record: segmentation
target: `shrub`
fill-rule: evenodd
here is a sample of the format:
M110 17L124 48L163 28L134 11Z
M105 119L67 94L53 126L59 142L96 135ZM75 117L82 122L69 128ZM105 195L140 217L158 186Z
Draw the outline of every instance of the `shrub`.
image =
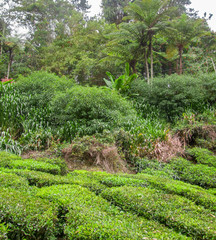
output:
M50 239L54 238L57 233L56 230L55 225L57 221L57 209L55 205L50 203L49 201L38 198L31 196L27 193L22 191L17 191L13 189L9 188L1 188L0 195L0 217L1 221L8 225L8 239L36 239L40 240L45 239Z
M199 79L203 80L202 81L202 83L205 93L205 101L212 105L214 105L216 101L216 78L215 73L211 73L209 74L205 74L199 75Z
M216 167L216 157L212 152L207 149L195 147L196 148L188 149L187 152L188 154L193 157L198 164L203 164L207 165L211 167Z
M68 172L68 167L66 163L65 159L57 158L38 158L37 161L45 162L50 164L57 165L60 167L61 171L61 175L66 175Z
M28 106L42 108L46 106L51 101L54 96L56 91L63 91L67 89L67 88L71 88L74 84L74 83L75 82L70 80L65 77L60 78L54 74L41 71L37 71L39 72L34 72L27 76L24 76L20 75L16 80L15 88L19 91L19 93L25 96L31 96L30 100L29 98Z
M0 167L9 167L10 163L15 160L21 160L22 158L14 154L8 152L2 151L0 151Z
M173 228L182 233L197 239L207 238L205 239L213 239L216 237L215 228L216 228L215 217L211 212L212 211L207 210L200 206L196 206L193 202L185 198L175 195L166 194L160 191L155 189L129 187L125 186L123 187L115 188L104 190L101 195L107 200L112 202L126 211L130 210L131 211L144 217L150 219L155 219L169 227Z
M90 135L96 132L101 132L105 129L111 129L116 128L123 125L126 118L130 117L132 119L136 114L129 102L128 102L118 94L107 89L98 88L94 87L87 87L77 86L70 89L65 93L59 93L53 100L51 104L52 106L52 110L53 122L61 125L67 122L77 122L79 126L78 132L82 135Z
M208 189L208 192L211 194L216 195L216 188L210 188L212 189Z
M40 188L42 187L56 185L65 184L69 184L73 185L73 184L82 186L87 188L94 192L99 193L106 188L105 186L101 184L95 179L93 179L85 175L76 175L76 176L69 174L66 176L58 176L43 172L25 170L15 169L0 169L0 171L7 173L14 174L15 174L22 177L27 179L29 184Z
M59 186L53 186L40 189L37 195L50 200L56 202L61 206L69 210L66 216L66 224L64 224L64 232L67 239L142 239L145 237L149 238L156 237L160 237L168 239L184 239L184 237L177 233L164 227L157 223L152 221L148 221L142 218L140 218L129 213L123 213L117 208L110 205L107 201L83 188L79 186L74 186L63 185ZM156 227L158 231L154 231Z
M185 110L189 108L195 111L202 111L205 104L215 94L209 94L207 97L207 93L204 88L205 82L203 77L198 79L191 76L186 76L184 75L180 76L176 75L172 75L164 78L155 78L152 85L148 85L145 81L141 80L134 81L132 84L131 93L139 104L148 104L159 109L160 114L165 118L173 122L176 116L180 116Z

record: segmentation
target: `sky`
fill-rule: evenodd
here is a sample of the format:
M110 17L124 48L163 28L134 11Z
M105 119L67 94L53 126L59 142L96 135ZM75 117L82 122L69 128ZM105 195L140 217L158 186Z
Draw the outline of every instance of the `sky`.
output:
M208 23L211 29L215 31L216 31L216 0L191 0L192 4L188 7L193 8L197 11L199 11L199 16L204 16L202 15L206 12L208 17L209 12L213 14L213 16L210 22L209 20ZM92 16L101 12L100 6L101 4L101 0L88 0L89 4L93 7L91 7L89 15Z

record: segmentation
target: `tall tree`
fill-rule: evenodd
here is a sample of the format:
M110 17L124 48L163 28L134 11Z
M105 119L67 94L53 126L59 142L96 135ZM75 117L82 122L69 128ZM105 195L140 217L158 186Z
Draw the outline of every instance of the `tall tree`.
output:
M201 36L204 32L202 25L203 20L201 19L194 19L189 17L185 14L182 14L181 17L174 19L169 23L169 27L167 28L166 29L168 41L172 42L173 45L177 47L179 55L179 70L178 74L182 74L183 72L183 62L182 58L183 52L185 46L191 43L191 41L197 37Z
M146 68L148 81L150 84L150 81L148 71L148 55L150 55L151 81L153 78L153 73L154 75L153 68L153 37L158 31L163 29L165 26L166 21L168 17L167 15L170 10L169 5L169 1L165 0L138 0L133 3L129 4L129 6L125 8L128 14L128 16L124 18L129 20L141 22L145 27L147 29L148 43L148 52L145 52L145 56Z
M109 35L109 41L106 46L105 51L108 55L105 59L109 60L114 61L118 64L120 64L128 62L134 74L135 73L137 72L136 65L138 61L139 61L142 54L145 50L147 46L147 33L145 25L139 22L132 22L130 23L122 23L120 24L118 29L110 34Z
M107 22L112 24L113 23L117 24L117 25L121 23L124 16L125 16L125 12L124 9L128 4L129 3L134 1L132 0L102 0L102 9L104 17Z

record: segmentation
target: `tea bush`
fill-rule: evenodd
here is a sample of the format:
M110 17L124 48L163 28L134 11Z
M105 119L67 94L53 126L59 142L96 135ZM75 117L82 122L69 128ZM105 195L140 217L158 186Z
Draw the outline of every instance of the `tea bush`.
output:
M46 172L59 175L61 171L59 166L57 165L51 164L44 162L28 159L24 160L17 160L13 161L9 164L9 168L24 169L34 170L37 171Z
M199 164L203 164L207 165L211 167L215 167L216 169L216 156L214 156L213 152L212 152L207 149L195 147L196 148L188 149L187 152L188 154L193 157L195 161Z
M3 187L9 187L17 189L20 188L24 188L24 189L28 187L29 185L28 186L28 181L24 178L16 175L16 174L2 172L0 169L0 185L1 189Z
M145 237L149 238L158 236L168 239L185 239L185 237L169 229L168 229L153 221L148 221L142 218L137 217L129 213L123 213L117 208L111 205L107 201L100 197L79 186L74 186L62 185L60 186L55 186L43 188L38 191L37 196L48 199L57 203L64 208L68 209L68 213L65 215L66 219L66 224L64 224L64 232L67 239L142 239ZM158 231L154 231L157 226Z
M46 200L34 197L23 191L17 191L11 188L0 188L0 217L1 221L8 225L8 232L7 234L9 239L36 239L40 240L47 239L55 239L55 235L57 234L56 224L57 220L57 207L53 204Z
M15 174L24 178L28 180L29 185L35 186L40 188L42 187L56 185L65 184L69 184L73 185L73 184L82 186L87 188L94 192L99 193L106 188L105 186L101 184L95 179L93 179L87 176L80 175L74 176L70 174L66 176L60 176L47 173L43 172L26 170L16 169L10 169L0 168L0 171L7 173L13 174L14 175Z
M171 167L176 171L180 179L187 182L201 186L205 188L212 188L216 187L216 168L205 166L207 165L199 164L195 165L193 164L189 161L185 159L181 158L176 158L178 159L173 159L173 161L171 161L170 166Z
M8 232L7 227L4 223L0 223L0 239L3 240L8 240L7 234Z
M160 176L154 176L146 174L142 174L130 175L125 174L120 177L116 176L108 177L106 177L100 181L102 183L110 187L127 186L145 187L157 189L167 193L174 194L186 197L194 202L198 205L201 205L212 210L216 211L216 197L212 195L206 190L200 187L196 186L180 181L164 178Z
M200 206L195 205L193 202L185 198L176 195L166 194L161 191L154 189L123 186L123 187L108 189L103 191L101 195L107 200L112 202L126 211L130 210L148 219L154 219L189 236L199 239L205 238L208 239L214 239L216 236L216 231L215 233L216 226L215 217L210 210L207 210Z

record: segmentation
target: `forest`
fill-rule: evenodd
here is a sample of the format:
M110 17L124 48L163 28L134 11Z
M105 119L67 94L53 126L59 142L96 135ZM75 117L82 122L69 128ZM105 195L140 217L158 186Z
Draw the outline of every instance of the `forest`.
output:
M201 17L196 9L190 8L191 0L102 0L101 5L102 13L93 17L88 14L91 8L87 0L1 0L0 5L0 240L51 240L98 239L121 240L162 239L216 239L216 32L210 29L208 23L214 13L205 13Z

